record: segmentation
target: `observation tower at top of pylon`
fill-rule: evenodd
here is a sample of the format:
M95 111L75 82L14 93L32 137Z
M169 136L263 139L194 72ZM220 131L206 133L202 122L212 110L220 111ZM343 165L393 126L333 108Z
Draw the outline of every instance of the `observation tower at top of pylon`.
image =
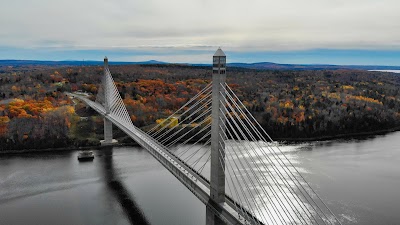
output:
M218 48L218 49L213 56L213 74L225 74L226 72L226 56L224 52L223 52L221 48Z

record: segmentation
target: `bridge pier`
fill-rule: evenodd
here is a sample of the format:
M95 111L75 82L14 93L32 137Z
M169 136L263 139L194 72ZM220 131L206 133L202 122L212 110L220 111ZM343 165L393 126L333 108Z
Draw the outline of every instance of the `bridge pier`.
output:
M226 225L226 223L219 218L209 207L206 207L206 225Z
M106 118L104 118L104 140L100 140L101 146L106 146L113 145L117 143L117 140L113 139L112 124L112 122Z

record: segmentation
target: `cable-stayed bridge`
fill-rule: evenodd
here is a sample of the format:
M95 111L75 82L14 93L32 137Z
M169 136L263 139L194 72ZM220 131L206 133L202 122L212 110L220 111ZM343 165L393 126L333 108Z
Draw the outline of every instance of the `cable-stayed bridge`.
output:
M273 141L232 90L226 83L226 57L222 50L218 49L213 58L212 82L207 85L183 106L156 126L145 132L134 126L109 70L107 57L105 60L104 73L95 102L81 95L69 93L68 94L82 101L104 117L104 138L103 145L113 145L112 125L116 126L123 131L144 148L178 179L184 185L207 206L207 224L250 224L254 225L269 224L342 224L306 181L289 159Z

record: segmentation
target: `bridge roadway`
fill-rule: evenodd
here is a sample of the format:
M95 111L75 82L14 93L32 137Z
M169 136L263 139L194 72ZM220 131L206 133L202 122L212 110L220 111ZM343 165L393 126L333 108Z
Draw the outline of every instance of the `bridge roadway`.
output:
M210 197L210 185L208 180L198 173L177 157L168 151L166 147L160 144L150 136L132 124L123 124L116 115L111 114L106 114L106 110L101 104L94 102L83 96L71 93L65 93L68 95L78 99L96 111L123 131L144 148L167 169L216 215L228 224L236 225L237 224L252 224L257 225L264 224L258 220L248 211L235 210L242 207L230 197L226 195L225 198L225 203L215 203ZM243 218L251 218L247 220Z

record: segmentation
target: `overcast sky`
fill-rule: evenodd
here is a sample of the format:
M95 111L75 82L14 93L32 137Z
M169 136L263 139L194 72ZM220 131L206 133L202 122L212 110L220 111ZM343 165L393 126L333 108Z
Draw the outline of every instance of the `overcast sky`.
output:
M11 0L3 3L0 9L0 59L43 59L54 60L73 59L100 60L108 53L110 60L137 61L154 59L171 62L209 62L211 54L220 46L228 53L228 61L241 61L245 62L268 61L287 63L320 63L400 65L400 1L396 0L218 0L118 0L111 1L96 0Z

